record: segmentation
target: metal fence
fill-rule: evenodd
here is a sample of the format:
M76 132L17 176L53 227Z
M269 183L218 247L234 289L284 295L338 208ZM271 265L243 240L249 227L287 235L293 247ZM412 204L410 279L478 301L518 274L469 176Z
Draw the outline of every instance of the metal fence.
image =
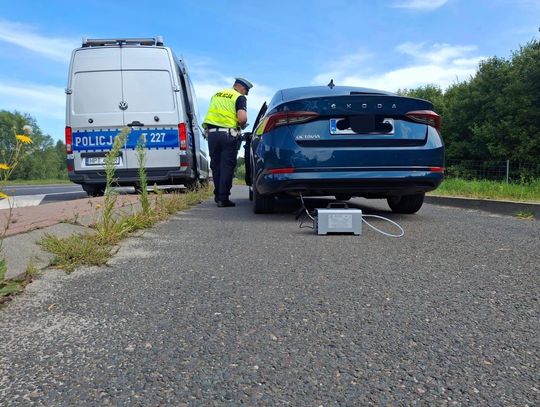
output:
M508 160L504 161L482 161L470 160L446 159L445 177L450 178L459 178L471 180L478 179L495 180L509 182L526 182L540 178L540 164L537 163L512 161Z

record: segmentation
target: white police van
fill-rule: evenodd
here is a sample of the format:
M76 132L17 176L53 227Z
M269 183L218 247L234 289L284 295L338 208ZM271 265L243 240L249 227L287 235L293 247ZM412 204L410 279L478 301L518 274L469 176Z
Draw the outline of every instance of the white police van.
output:
M170 48L163 46L163 38L83 39L82 47L72 52L67 89L65 142L66 141L68 172L70 180L81 185L90 196L103 195L105 186L104 159L118 134L127 126L131 130L116 160L116 177L119 185L139 188L138 165L136 147L142 135L145 141L146 153L146 170L149 184L183 184L189 186L208 182L209 172L208 145L199 122L195 93L184 62L176 57Z

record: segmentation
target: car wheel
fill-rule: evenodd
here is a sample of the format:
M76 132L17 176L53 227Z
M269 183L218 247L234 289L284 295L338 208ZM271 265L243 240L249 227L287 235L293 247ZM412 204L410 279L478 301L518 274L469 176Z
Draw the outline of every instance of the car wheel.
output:
M347 201L351 199L352 197L351 195L345 194L336 194L335 196L336 200L343 201Z
M105 186L103 185L95 185L81 184L82 187L89 197L96 197L103 196L105 192Z
M252 187L249 187L249 200L252 201L253 201L253 191Z
M253 193L253 210L255 214L272 213L274 210L274 197L271 195L260 195L255 186L252 187Z
M386 198L389 206L393 212L407 214L411 214L415 213L420 209L423 204L425 193L420 194L406 195L402 196Z

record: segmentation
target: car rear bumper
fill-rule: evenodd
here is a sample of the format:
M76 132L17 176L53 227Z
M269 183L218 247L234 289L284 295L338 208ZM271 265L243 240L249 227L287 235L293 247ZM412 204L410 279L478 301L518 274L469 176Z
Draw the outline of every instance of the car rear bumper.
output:
M195 172L187 166L185 170L165 168L158 168L146 169L148 184L170 184L181 183L195 179ZM81 171L68 173L69 178L72 182L80 184L103 184L106 182L105 171L101 170L99 171ZM139 184L139 176L137 168L130 170L117 170L115 173L115 183L121 186L131 186Z
M392 196L408 195L427 192L436 189L443 180L443 173L430 170L426 168L416 168L414 169L386 170L336 171L306 171L283 174L271 174L267 172L262 173L256 180L255 185L260 194L290 194L294 195L301 193L306 195L317 196L344 194L369 198L381 198Z

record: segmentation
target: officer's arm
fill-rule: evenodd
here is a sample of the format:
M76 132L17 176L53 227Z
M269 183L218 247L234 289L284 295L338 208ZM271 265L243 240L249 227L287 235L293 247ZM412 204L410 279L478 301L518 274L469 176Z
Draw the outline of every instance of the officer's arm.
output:
M245 110L241 109L239 110L237 110L237 117L238 125L243 129L246 127L247 123L247 113Z

